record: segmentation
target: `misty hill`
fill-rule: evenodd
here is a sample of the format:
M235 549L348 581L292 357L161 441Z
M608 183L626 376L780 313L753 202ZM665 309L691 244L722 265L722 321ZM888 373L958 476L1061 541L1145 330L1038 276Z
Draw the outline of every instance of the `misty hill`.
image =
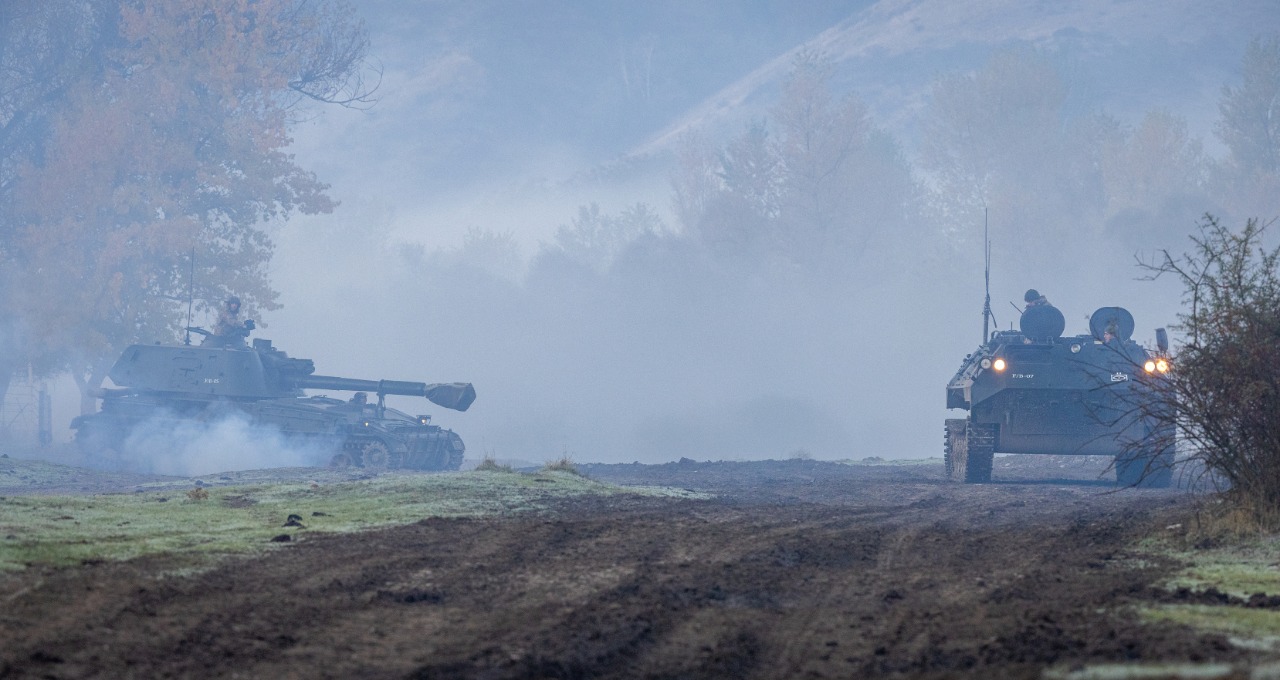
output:
M869 103L879 123L911 141L932 81L943 73L976 69L994 50L1028 44L1052 56L1070 82L1073 105L1081 111L1103 110L1131 119L1152 108L1167 108L1188 117L1196 131L1207 136L1216 112L1216 98L1223 84L1236 80L1242 46L1254 35L1278 29L1280 20L1274 3L1258 0L1231 3L1229 7L1188 0L1165 2L1122 2L1094 0L1066 3L1031 3L1012 0L960 3L943 0L884 0L859 10L715 93L641 147L642 151L656 150L680 131L693 127L724 127L765 111L776 94L776 85L789 68L792 55L803 50L822 52L841 64L837 82Z
M421 216L545 235L568 215L533 209L534 224L509 214L490 224L458 198L458 192L501 191L520 194L562 190L564 181L587 182L556 206L645 199L665 208L664 182L623 175L632 190L652 193L623 199L588 169L625 155L641 157L666 150L680 132L695 127L725 136L768 114L779 81L797 50L818 50L839 62L835 85L866 100L876 122L912 146L933 79L943 74L979 68L994 50L1028 44L1053 57L1069 81L1072 106L1081 111L1106 111L1130 120L1155 107L1166 108L1187 118L1193 131L1210 143L1217 96L1223 83L1234 82L1244 44L1254 35L1280 29L1280 14L1268 0L1242 0L1225 7L1191 0L1118 2L1028 3L1015 0L957 3L940 0L888 0L865 2L714 4L549 1L533 4L451 1L413 4L379 0L359 5L371 29L374 53L385 69L380 103L365 113L325 113L327 118L299 131L300 153L348 200L367 192L389 194L402 219ZM465 225L426 229L423 237L444 228L455 241ZM638 172L661 172L646 163Z

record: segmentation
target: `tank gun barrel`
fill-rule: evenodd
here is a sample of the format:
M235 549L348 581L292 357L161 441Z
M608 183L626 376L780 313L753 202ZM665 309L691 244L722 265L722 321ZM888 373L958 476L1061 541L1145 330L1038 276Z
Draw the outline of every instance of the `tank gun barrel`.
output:
M477 396L471 383L428 383L387 380L368 380L316 375L297 376L291 380L297 387L305 389L315 389L371 392L378 395L419 396L424 397L436 405L458 411L466 411Z

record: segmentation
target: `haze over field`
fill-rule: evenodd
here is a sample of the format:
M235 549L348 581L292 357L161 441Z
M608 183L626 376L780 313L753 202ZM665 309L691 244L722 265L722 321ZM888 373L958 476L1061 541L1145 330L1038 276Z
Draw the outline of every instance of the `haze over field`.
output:
M959 233L960 246L939 256L930 235L909 234L910 246L852 256L842 271L798 284L757 261L718 266L654 245L636 263L577 281L552 280L536 263L580 206L596 201L607 215L642 201L660 214L667 232L686 232L672 211L672 160L682 134L695 129L722 143L771 113L796 52L811 49L832 58L831 90L865 100L872 123L899 139L905 158L916 160L932 83L942 75L973 73L1002 49L1032 48L1063 75L1063 118L1105 112L1134 127L1149 110L1171 110L1210 150L1223 153L1212 133L1221 86L1238 82L1244 45L1279 21L1271 3L1235 3L1225 12L1196 3L1088 2L1049 8L1016 2L900 2L807 4L793 15L782 2L757 13L721 8L684 12L675 4L606 4L587 11L548 2L526 16L507 16L503 4L438 4L423 12L371 6L366 12L385 71L382 101L368 113L333 111L298 132L299 150L346 203L331 217L295 221L282 236L278 258L285 308L270 320L277 343L347 372L390 373L404 367L426 379L472 379L481 397L468 414L438 414L476 447L500 456L540 459L567 452L582 460L661 462L679 457L783 457L802 450L819 457L937 456L944 383L981 336L981 222L940 225ZM1077 225L1089 247L1022 248L1038 225L1016 222L992 207L993 295L996 318L1007 328L1024 288L1036 286L1065 311L1069 333L1085 332L1084 319L1095 307L1121 303L1135 312L1141 339L1174 320L1178 292L1166 285L1133 282L1135 242L1093 237L1099 225ZM1206 201L1174 214L1149 247L1181 248L1200 213L1218 206ZM520 252L490 261L462 245L469 228L511 235ZM344 329L308 338L314 324ZM441 276L445 267L466 269L467 275ZM1069 237L1071 231L1046 230L1049 239ZM647 67L639 90L636 61ZM404 255L416 247L439 256Z
M810 455L817 458L940 456L945 383L982 338L982 205L989 209L993 308L1002 328L1015 324L1024 289L1035 286L1066 314L1068 334L1087 332L1085 318L1097 307L1122 304L1135 314L1140 341L1176 319L1180 292L1169 283L1135 282L1134 254L1184 249L1200 215L1211 211L1229 220L1280 215L1277 193L1238 194L1229 147L1215 135L1223 86L1240 87L1243 58L1251 40L1280 33L1280 14L1272 0L1212 4L1188 0L1050 3L913 0L737 3L359 2L383 76L376 105L365 110L323 109L293 131L298 162L318 175L341 205L330 215L296 216L278 228L272 274L284 309L266 314L264 336L294 356L314 358L319 373L367 378L475 382L479 397L462 415L397 398L389 403L411 412L426 410L465 439L471 456L613 462ZM839 146L837 183L818 173L795 191L803 166ZM797 140L817 141L801 154Z

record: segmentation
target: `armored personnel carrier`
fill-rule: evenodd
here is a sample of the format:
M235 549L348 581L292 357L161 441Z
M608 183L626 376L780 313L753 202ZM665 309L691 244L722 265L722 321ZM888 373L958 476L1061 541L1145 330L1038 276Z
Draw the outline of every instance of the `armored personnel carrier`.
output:
M1061 312L1048 304L1028 307L1021 315L1019 330L994 331L978 349L967 356L946 388L947 409L967 409L967 417L945 420L944 456L949 477L971 483L991 481L993 453L1007 453L1114 456L1118 484L1166 487L1171 483L1174 434L1169 419L1159 417L1154 391L1169 368L1167 336L1163 328L1156 330L1157 350L1147 350L1133 340L1134 318L1121 307L1101 307L1090 316L1089 333L1064 337L1065 323Z
M247 419L251 426L275 431L288 442L328 452L330 465L375 468L407 468L427 470L457 470L461 465L465 448L458 434L430 423L430 415L411 415L384 405L386 395L419 396L446 408L465 412L475 399L474 387L468 383L431 384L388 380L367 380L315 375L311 359L292 358L264 338L245 343L250 324L240 336L216 336L196 327L190 330L207 336L201 345L133 345L126 349L107 375L117 388L103 390L100 412L75 418L72 423L77 443L85 453L121 452L133 431L145 424L152 431L173 432L179 425L213 423L232 415ZM355 393L349 399L304 395L304 389ZM376 403L369 403L368 394L377 395Z

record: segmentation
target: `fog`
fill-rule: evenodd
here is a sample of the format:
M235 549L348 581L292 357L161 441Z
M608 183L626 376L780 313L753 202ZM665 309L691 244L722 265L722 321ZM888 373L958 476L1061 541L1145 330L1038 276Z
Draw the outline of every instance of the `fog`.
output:
M1144 110L1171 105L1209 145L1218 89L1233 77L1244 42L1275 17L1265 3L1233 5L1233 11L1208 15L1191 3L1080 3L1074 12L1047 13L1014 3L990 3L975 16L958 16L951 2L882 2L827 6L791 31L810 35L766 55L743 39L704 56L723 81L697 76L703 101L646 102L645 115L604 130L589 108L529 88L509 100L493 90L521 74L489 72L481 54L432 33L434 50L407 50L398 31L374 32L374 51L387 60L382 101L370 112L327 112L297 135L301 158L328 179L344 204L331 216L293 220L280 234L275 278L285 304L262 333L293 354L314 358L321 372L362 377L474 381L479 398L467 414L434 411L437 421L460 432L474 455L541 461L566 454L579 461L664 461L686 456L697 459L917 457L939 455L944 384L981 338L983 279L980 221L944 226L962 235L941 257L928 243L892 244L850 260L845 271L796 275L760 261L717 259L685 240L671 208L672 144L686 129L704 130L721 142L769 113L792 52L805 44L838 58L832 88L848 88L870 104L872 121L903 140L904 154L913 160L932 80L945 71L973 71L999 49L1028 44L1071 66L1070 105L1079 110L1113 110L1135 124ZM1122 305L1134 311L1141 340L1175 320L1179 292L1166 283L1136 282L1135 253L1182 248L1201 213L1216 207L1207 202L1178 213L1148 248L1121 237L1109 242L1096 225L1079 225L1080 242L1025 248L1039 225L993 214L992 308L1002 328L1015 324L1024 289L1035 286L1064 311L1070 333L1087 333L1087 317L1097 306ZM555 257L554 235L591 201L611 214L640 201L660 212L667 232L637 240L602 272ZM551 28L524 48L546 50L525 75L534 84L581 77L574 94L610 87L616 73L594 73L573 63L583 53L618 67L618 53ZM468 229L511 235L519 257L489 258L463 247ZM646 35L671 52L660 25L633 32L589 16L583 20L625 45ZM768 18L709 11L703 29L725 20L757 27ZM407 11L383 7L367 14L373 28L395 26ZM439 10L472 29L502 11L490 6L467 16ZM687 64L666 64L668 81L697 70ZM674 7L652 10L654 21L678 21ZM495 127L460 124L469 114L482 117ZM667 33L685 38L699 27L686 24ZM519 53L498 62L516 69ZM1155 57L1171 59L1168 74Z
M796 258L765 250L719 251L680 220L672 190L681 143L695 133L719 150L755 122L774 123L783 82L797 54L810 50L831 59L831 92L860 98L870 123L893 143L924 195L942 188L924 158L936 81L978 73L1003 51L1024 50L1051 65L1062 78L1061 129L1104 113L1132 131L1155 109L1184 120L1193 147L1218 158L1227 152L1213 135L1222 85L1238 83L1241 54L1251 37L1280 30L1273 2L1242 2L1212 11L1195 2L1079 2L1055 10L1020 2L956 3L937 0L884 0L877 2L764 3L754 10L675 3L532 3L360 3L383 74L378 104L367 110L320 110L296 128L294 150L301 165L316 172L341 204L332 215L298 216L276 227L272 278L284 307L262 319L259 333L292 355L314 359L318 373L359 378L474 382L479 398L467 413L455 413L396 397L387 404L412 413L426 411L465 440L470 458L617 462L765 458L915 458L940 455L945 384L982 337L984 216L971 209L942 215L915 200L901 223L880 221L871 210L853 220L867 235L861 248L824 254L820 243ZM1208 191L1143 203L1129 212L1109 205L1098 214L1074 212L1072 192L1053 199L996 201L988 206L992 308L1000 328L1015 326L1024 290L1035 287L1065 313L1068 334L1085 333L1091 311L1116 304L1134 312L1139 341L1176 320L1180 293L1171 282L1144 282L1134 260L1163 248L1181 252L1202 213L1224 211L1224 200ZM607 219L643 203L661 222L585 253L566 249L557 235L593 202ZM991 190L1001 197L1052 195L1071 170L1023 176L1027 184ZM1052 149L1036 159L1046 168L1060 160ZM995 139L1019 139L1014 123Z

